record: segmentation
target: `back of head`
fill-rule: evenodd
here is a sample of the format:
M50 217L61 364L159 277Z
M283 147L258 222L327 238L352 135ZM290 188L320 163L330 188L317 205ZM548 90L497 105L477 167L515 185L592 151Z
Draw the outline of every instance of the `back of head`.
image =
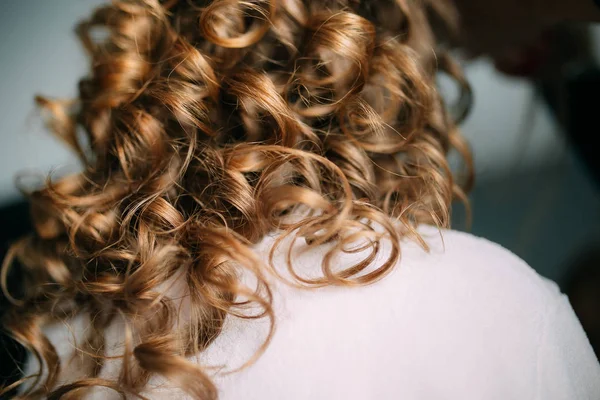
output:
M456 126L463 113L451 116L436 86L436 74L441 71L453 76L467 95L465 80L443 46L455 28L454 11L441 1L372 0L121 0L96 10L90 19L79 24L78 33L91 60L91 74L80 82L80 96L74 103L41 98L37 101L51 112L49 123L52 130L80 155L83 172L51 181L30 195L35 233L14 244L4 265L4 276L17 259L26 278L23 298L12 298L14 305L3 322L5 327L39 359L42 370L24 398L57 397L93 386L105 386L122 393L139 393L153 374L162 374L195 398L216 398L216 389L200 366L187 361L186 357L203 351L219 333L226 316L274 319L266 274L278 274L271 265L255 255L251 247L269 233L278 232L277 247L288 237L304 239L308 250L332 242L324 261L322 277L308 279L290 266L294 282L309 286L366 284L381 278L397 263L402 235L416 235L415 227L422 223L448 226L451 199L464 197L449 168L447 154L453 147L469 158ZM42 332L43 325L84 313L91 316L91 328L79 352L84 360L87 378L58 386L60 364L55 350ZM118 319L126 324L121 374L115 382L98 378L106 355L103 347L104 329ZM336 269L331 260L357 243L371 249L370 255L346 270ZM176 320L180 299L169 295L171 284L179 281L189 315L185 322ZM394 250L377 265L373 265L380 240L392 241ZM256 286L248 287L238 278L241 270L256 276Z

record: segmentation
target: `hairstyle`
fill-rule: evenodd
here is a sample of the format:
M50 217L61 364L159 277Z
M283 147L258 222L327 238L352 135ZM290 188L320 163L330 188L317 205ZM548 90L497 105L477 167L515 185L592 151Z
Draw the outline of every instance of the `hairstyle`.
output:
M22 399L56 398L100 385L124 395L139 395L152 375L161 375L196 399L215 399L218 392L205 370L186 358L202 352L220 332L225 318L270 318L271 331L252 362L268 344L275 326L268 275L305 287L370 284L386 275L399 261L401 237L410 236L422 242L415 228L420 224L449 225L451 200L461 198L471 182L469 153L456 127L468 109L469 89L459 68L446 51L456 29L456 12L444 2L433 0L164 0L121 0L99 8L76 29L91 60L91 73L79 83L79 96L74 102L37 97L38 104L49 112L48 127L77 153L83 165L81 173L47 180L42 188L29 193L35 232L13 244L2 266L3 291L13 304L3 320L4 328L37 358L40 368ZM86 378L59 385L60 357L43 331L45 325L81 314L90 315L91 326L78 353L86 360ZM329 243L320 277L306 277L292 266L291 244L286 251L290 279L283 276L272 263L275 249L302 238L307 250ZM106 327L120 319L126 326L120 376L113 381L98 377L107 357L103 344ZM450 111L435 83L440 72L453 77L463 95ZM347 269L336 269L335 258L358 244L369 255ZM182 283L189 314L184 322L177 319L179 301L164 289L176 280ZM24 291L18 296L7 291L6 276L17 262L23 271ZM251 247L272 231L278 233L268 263L257 256ZM459 185L446 158L453 147L463 155L467 167ZM375 262L382 239L392 242L392 252L379 262ZM254 275L255 286L240 280L241 272Z

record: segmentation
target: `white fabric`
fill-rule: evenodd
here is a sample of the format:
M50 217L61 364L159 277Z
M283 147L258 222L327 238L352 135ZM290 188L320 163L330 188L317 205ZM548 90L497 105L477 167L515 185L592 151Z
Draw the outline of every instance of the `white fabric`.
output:
M214 379L218 386L221 400L380 399L426 400L441 399L505 400L516 399L547 400L600 399L600 365L567 299L552 282L544 279L513 254L497 245L464 233L445 231L442 240L436 230L425 228L423 233L432 249L428 254L413 242L402 243L402 258L397 267L389 276L370 286L353 288L331 287L309 291L275 284L275 305L277 316L277 329L271 344L255 364L239 372L226 375L215 373ZM227 365L230 369L242 365L261 342L267 325L266 321L251 322L228 319L223 332L199 360L203 365ZM295 265L298 270L309 270L320 267L322 252L316 251L297 257ZM175 400L186 397L176 390L162 388L146 393L150 398ZM268 238L256 248L258 252L266 255L273 238ZM108 365L102 375L111 376L115 366ZM51 334L55 341L62 335L55 329ZM115 343L117 336L109 336L108 341Z

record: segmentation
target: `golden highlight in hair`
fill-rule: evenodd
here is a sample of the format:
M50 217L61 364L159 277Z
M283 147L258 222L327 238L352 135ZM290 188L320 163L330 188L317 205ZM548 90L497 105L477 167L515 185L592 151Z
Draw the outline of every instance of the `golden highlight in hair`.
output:
M268 274L305 287L369 284L385 276L400 258L400 239L408 234L418 239L417 224L449 225L452 198L464 199L464 191L470 184L469 172L461 184L454 179L446 157L453 147L463 154L470 169L469 153L456 127L468 107L469 90L459 68L447 53L447 44L456 30L456 12L444 2L433 0L120 0L98 9L76 30L91 60L91 74L80 82L78 100L67 102L38 97L39 106L49 111L49 128L78 154L83 165L82 173L46 181L44 187L29 194L35 232L12 245L2 269L3 290L13 304L2 324L37 359L40 371L16 384L27 382L20 399L78 397L91 387L108 387L123 396L140 395L151 376L160 375L196 399L217 399L217 389L201 366L188 358L203 351L218 336L226 317L270 318L272 328L261 350L267 346L275 325ZM86 368L85 377L65 384L60 382L61 359L42 329L49 324L83 314L91 317L85 345L76 350ZM309 249L329 243L320 277L306 277L293 267L291 247L287 250L289 278L276 271L273 261L259 258L251 247L272 231L279 233L273 250L289 239L303 239ZM435 84L439 72L452 76L463 92L461 109L451 114ZM104 349L105 329L117 320L125 321L124 352L110 358ZM333 260L362 239L369 254L350 268L339 270ZM185 323L177 322L178 303L165 288L179 279L189 308ZM13 295L5 283L10 267L17 262L23 268L24 296ZM121 374L114 381L99 378L105 361L115 357L122 362ZM382 239L392 242L392 251L384 260L373 266ZM240 271L254 275L256 285L248 286L239 278Z

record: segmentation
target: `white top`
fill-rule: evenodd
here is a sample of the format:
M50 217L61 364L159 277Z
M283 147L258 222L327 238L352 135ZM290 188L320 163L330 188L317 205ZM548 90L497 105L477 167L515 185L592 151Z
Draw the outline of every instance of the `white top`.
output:
M413 242L402 243L402 258L395 270L383 280L369 286L353 288L331 287L310 291L275 284L276 333L269 347L257 362L241 372L225 375L215 373L214 379L220 391L220 400L390 399L423 400L435 399L486 400L534 399L547 400L600 399L600 365L566 297L560 293L556 285L540 276L516 256L497 245L467 234L451 231L443 231L443 243L436 229L426 228L422 231L432 250L428 254ZM202 365L227 365L230 370L244 363L264 337L266 321L248 322L230 318L225 324L224 331L200 358ZM322 252L316 251L296 258L297 270L319 268ZM186 399L179 390L161 387L146 393L151 399ZM68 343L66 329L50 329L51 340L61 342L59 350L63 355L72 345ZM266 254L273 239L268 237L257 248L258 254ZM114 376L116 365L108 364L101 376ZM120 339L112 332L107 339L110 346ZM108 398L106 392L98 398Z

